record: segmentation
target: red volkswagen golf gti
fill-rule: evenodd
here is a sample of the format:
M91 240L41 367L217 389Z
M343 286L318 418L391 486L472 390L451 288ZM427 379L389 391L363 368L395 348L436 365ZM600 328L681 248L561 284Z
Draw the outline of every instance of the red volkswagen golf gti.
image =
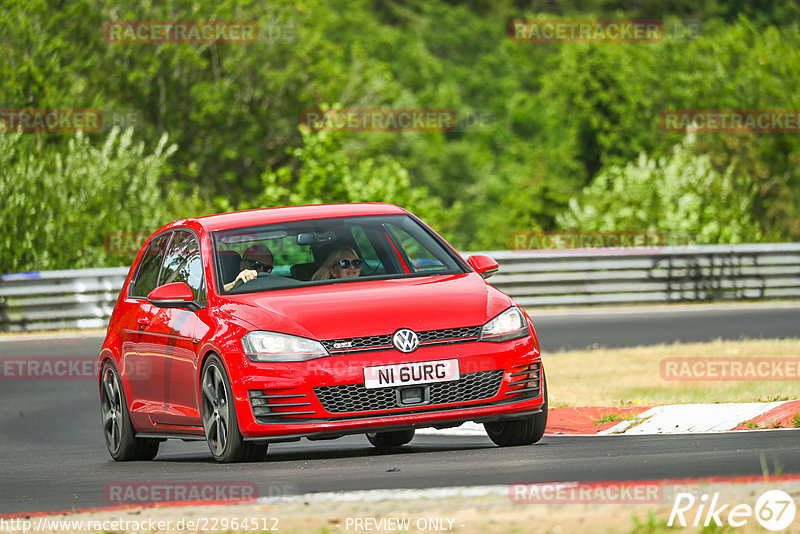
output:
M483 423L490 439L500 446L532 444L542 437L547 419L547 389L536 335L529 317L513 300L484 281L499 268L491 257L472 255L466 263L444 239L412 214L397 206L373 203L275 208L186 219L166 225L150 237L136 258L117 301L100 355L100 390L103 433L111 455L116 461L153 459L164 439L206 440L215 460L225 462L262 459L270 442L329 439L362 432L375 447L396 447L412 441L416 427L455 427L469 420Z

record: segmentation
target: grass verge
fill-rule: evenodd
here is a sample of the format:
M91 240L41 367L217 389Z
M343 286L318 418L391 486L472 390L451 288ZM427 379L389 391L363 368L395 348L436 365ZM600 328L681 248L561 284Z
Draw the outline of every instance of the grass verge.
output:
M701 343L662 345L617 349L599 349L543 354L547 375L550 407L579 406L617 406L739 402L762 402L799 399L800 381L795 380L667 380L662 376L661 360L678 358L768 358L794 360L796 370L800 361L800 339L768 340L717 341Z
M306 494L301 499L271 500L252 504L209 506L138 508L69 514L66 519L98 522L109 520L123 522L169 521L174 528L179 522L211 525L240 524L244 521L276 527L277 532L291 534L345 534L357 532L381 532L417 534L436 532L451 532L457 534L526 534L531 532L557 534L579 532L632 534L734 532L738 534L765 531L752 516L743 527L733 528L726 522L732 506L741 503L753 507L760 495L769 490L781 489L794 498L800 495L800 480L766 477L762 480L737 483L721 482L684 481L679 484L664 483L660 497L647 504L627 504L624 498L603 504L585 498L555 504L547 501L557 498L557 494L528 502L512 503L510 489L502 486L487 487L453 488L457 493L444 494L436 490L398 490L394 492L361 492L346 494ZM717 528L691 525L695 515L705 520L705 512L699 514L698 504L685 513L687 528L667 526L678 493L691 493L698 500L704 495L719 493L719 502L729 506L719 518L726 524ZM225 532L248 533L269 531L232 529ZM623 487L636 483L620 482ZM404 521L408 528L397 528Z

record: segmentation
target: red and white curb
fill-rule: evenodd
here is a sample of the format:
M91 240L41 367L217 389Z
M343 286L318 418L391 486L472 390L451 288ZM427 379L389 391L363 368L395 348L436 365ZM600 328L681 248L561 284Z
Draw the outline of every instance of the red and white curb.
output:
M800 417L800 400L759 403L684 404L653 407L600 407L553 408L549 410L546 434L557 435L629 435L697 433L782 428L795 428ZM486 436L483 424L468 422L459 427L439 430L433 429L419 429L417 435Z
M737 403L669 405L652 408L626 421L621 422L610 428L599 432L598 435L621 434L635 435L650 434L672 434L706 432L715 432L732 430L784 404L784 402L771 402L767 403Z

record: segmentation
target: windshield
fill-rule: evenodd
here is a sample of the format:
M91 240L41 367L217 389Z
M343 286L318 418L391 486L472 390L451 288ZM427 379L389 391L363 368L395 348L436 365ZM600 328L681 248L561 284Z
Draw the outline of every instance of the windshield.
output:
M214 232L212 236L218 291L222 293L235 294L322 284L331 284L364 280L461 273L467 272L468 268L441 240L408 215L349 217L292 222Z

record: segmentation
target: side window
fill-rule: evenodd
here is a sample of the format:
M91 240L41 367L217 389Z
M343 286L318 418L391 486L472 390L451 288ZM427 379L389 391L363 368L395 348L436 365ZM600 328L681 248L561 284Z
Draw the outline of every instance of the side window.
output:
M130 295L133 297L145 297L157 286L160 270L170 235L171 234L167 233L156 237L149 244L140 262L133 281Z
M198 241L193 233L185 231L176 231L165 258L159 281L159 285L177 282L185 282L192 290L195 301L202 304L206 302L206 295L200 249Z
M399 239L401 246L408 256L413 265L414 271L431 271L444 270L447 268L432 252L427 249L416 239L403 229L397 227L393 225L389 225L394 233Z
M353 226L351 231L355 243L363 259L365 264L362 270L362 275L385 274L387 269L382 265L378 255L364 230L361 226Z

